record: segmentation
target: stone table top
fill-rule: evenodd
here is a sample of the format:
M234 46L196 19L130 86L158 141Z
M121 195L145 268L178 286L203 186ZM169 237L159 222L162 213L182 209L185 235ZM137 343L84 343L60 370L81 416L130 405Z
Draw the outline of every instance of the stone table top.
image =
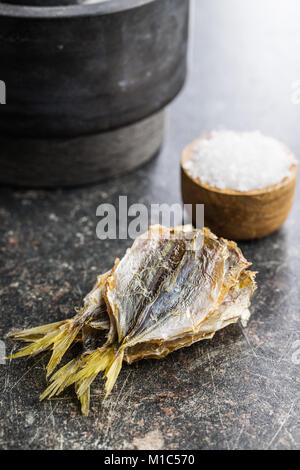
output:
M91 414L87 417L81 416L73 389L69 389L56 399L39 403L39 396L46 386L45 374L46 356L8 361L0 367L0 447L6 449L293 449L300 446L299 398L300 380L300 325L299 318L300 266L299 189L291 215L281 230L267 238L239 244L258 273L258 288L252 300L252 317L247 327L232 325L216 334L214 338L178 351L160 361L146 360L131 366L125 365L110 397L104 403L101 379L96 380L92 388ZM96 236L96 207L103 202L118 204L119 195L128 195L128 203L181 203L179 175L180 152L187 143L210 130L222 127L243 130L258 130L283 140L297 154L300 150L299 125L300 108L293 93L293 83L300 79L299 49L300 33L298 21L299 1L272 2L257 0L251 2L204 0L193 4L191 21L190 68L185 89L169 108L165 144L159 156L129 175L93 186L63 190L32 190L1 187L0 193L1 268L0 275L0 340L13 327L23 328L56 321L71 316L95 281L96 275L110 268L115 258L124 254L131 240L99 240ZM13 344L5 339L8 352Z

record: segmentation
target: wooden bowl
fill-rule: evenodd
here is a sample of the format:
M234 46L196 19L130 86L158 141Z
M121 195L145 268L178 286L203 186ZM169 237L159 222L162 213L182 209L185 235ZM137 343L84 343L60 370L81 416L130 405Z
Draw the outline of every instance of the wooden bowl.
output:
M191 158L192 150L200 139L190 144L183 150L181 161L181 182L182 196L184 204L193 204L193 222L195 224L196 204L204 204L204 213L205 225L218 235L226 238L238 240L260 238L268 235L280 228L288 216L291 209L294 198L297 174L297 166L292 164L290 175L278 183L261 189L242 192L229 189L221 190L202 183L199 179L192 178L184 168L185 163Z

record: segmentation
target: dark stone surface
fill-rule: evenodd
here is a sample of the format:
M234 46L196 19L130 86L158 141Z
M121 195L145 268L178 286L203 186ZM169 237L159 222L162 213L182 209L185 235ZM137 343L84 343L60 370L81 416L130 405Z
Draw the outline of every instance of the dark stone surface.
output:
M103 403L103 387L100 377L93 385L90 417L81 417L72 388L57 399L39 404L38 397L45 387L45 355L34 359L9 361L0 367L0 444L1 448L131 449L135 448L204 449L251 448L294 449L300 446L299 400L300 364L296 352L300 338L299 309L299 197L299 190L292 212L282 230L265 239L240 245L258 272L258 288L252 303L252 317L247 329L235 324L218 333L213 340L202 342L174 353L162 361L147 360L124 368L110 397ZM194 39L192 45L190 75L185 91L171 107L165 147L159 157L128 176L95 186L72 190L32 191L1 188L1 304L0 339L12 326L25 327L68 317L92 286L97 273L110 268L116 256L122 256L130 241L99 241L96 237L96 207L103 202L117 203L119 195L128 195L129 202L180 202L179 161L181 148L200 134L219 126L241 129L259 129L285 141L297 155L300 149L299 132L299 107L291 103L291 83L300 78L299 50L300 36L298 21L299 1L264 1L241 2L237 0L197 0L193 18Z

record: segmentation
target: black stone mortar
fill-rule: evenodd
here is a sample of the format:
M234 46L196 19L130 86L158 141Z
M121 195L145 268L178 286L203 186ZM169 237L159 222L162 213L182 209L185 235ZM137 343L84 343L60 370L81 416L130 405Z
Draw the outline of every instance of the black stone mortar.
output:
M164 109L182 88L186 74L189 0L107 0L90 3L91 0L7 0L6 4L0 1L0 79L6 83L6 104L0 107L0 182L34 186L76 185L97 181L131 170L151 158L160 148L163 138Z

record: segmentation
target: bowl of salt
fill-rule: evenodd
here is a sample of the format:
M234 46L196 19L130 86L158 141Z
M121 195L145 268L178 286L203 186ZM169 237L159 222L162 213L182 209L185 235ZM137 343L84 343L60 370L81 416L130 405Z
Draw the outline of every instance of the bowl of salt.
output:
M204 204L204 214L205 224L218 235L227 238L238 240L260 238L268 235L279 229L287 218L292 206L294 198L297 174L297 161L291 151L284 145L274 138L265 136L259 132L238 132L227 130L221 130L202 137L191 143L183 150L181 161L181 180L182 196L184 204L191 204L193 209L193 222L195 223L197 204Z

